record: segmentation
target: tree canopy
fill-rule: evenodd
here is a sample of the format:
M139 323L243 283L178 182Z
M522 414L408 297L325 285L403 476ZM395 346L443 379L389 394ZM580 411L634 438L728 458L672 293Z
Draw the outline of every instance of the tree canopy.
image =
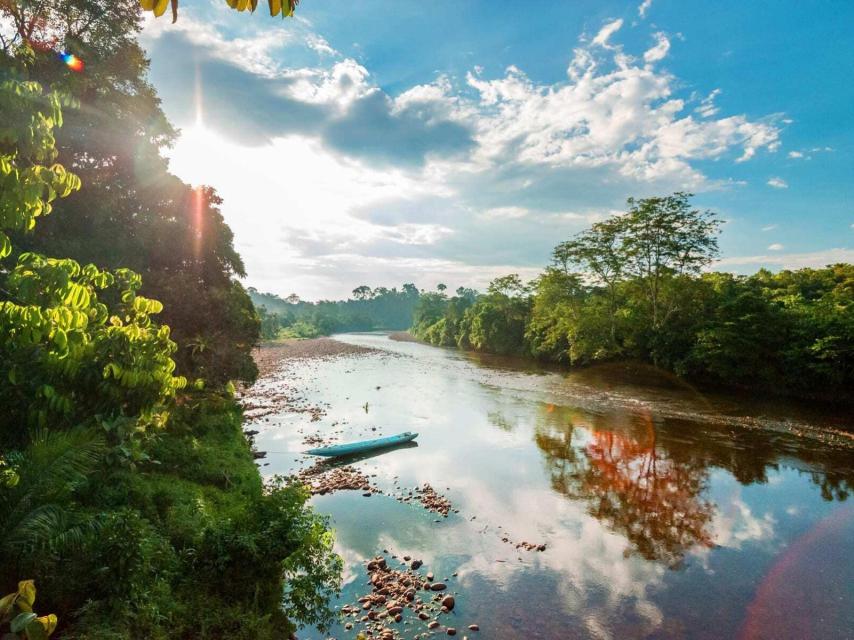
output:
M554 247L551 265L529 286L514 273L492 281L486 293L464 298L462 287L454 299L435 294L422 296L414 312L413 333L431 343L505 354L524 355L576 365L622 359L646 361L697 380L787 394L849 400L854 383L854 293L851 286L854 268L847 264L773 274L763 270L750 277L706 271L718 253L717 238L721 222L713 213L691 207L690 194L677 193L667 196L628 201L627 212L595 224Z

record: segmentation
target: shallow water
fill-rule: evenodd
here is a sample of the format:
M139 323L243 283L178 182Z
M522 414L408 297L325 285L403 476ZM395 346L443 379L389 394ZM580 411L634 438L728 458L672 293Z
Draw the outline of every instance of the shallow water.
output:
M342 442L416 430L418 447L396 449L355 463L387 494L429 483L460 511L445 518L381 494L365 497L357 490L313 498L317 510L330 516L346 566L341 605L368 593L364 561L383 551L418 558L456 594L456 608L440 620L470 638L854 638L854 498L844 500L854 485L854 449L825 443L825 428L843 443L852 427L848 415L773 401L702 393L647 369L603 368L568 374L506 359L481 357L415 343L392 342L383 334L346 334L340 340L383 350L377 354L289 362L281 372L258 383L256 391L288 385L327 413L314 423L306 413L283 412L246 426L258 430L257 448L268 452L264 474L289 474L313 462L302 455L304 436L318 432ZM355 638L356 632L337 627L325 634L305 628L299 638ZM405 639L426 632L425 622L394 625ZM545 543L545 552L518 550L513 542ZM477 634L465 630L471 622L481 626Z

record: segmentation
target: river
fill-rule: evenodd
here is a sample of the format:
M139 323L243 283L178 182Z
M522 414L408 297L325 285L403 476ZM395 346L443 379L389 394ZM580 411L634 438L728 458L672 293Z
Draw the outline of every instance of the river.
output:
M308 464L303 437L316 432L342 442L406 431L418 431L417 446L396 449L355 463L383 493L366 497L359 491L341 491L311 499L316 509L330 518L345 567L341 606L369 593L365 561L387 550L390 563L411 555L447 584L457 603L433 634L442 638L448 625L473 638L728 638L854 639L854 498L846 499L854 486L854 453L850 415L747 397L703 393L648 368L605 367L569 373L522 362L391 340L384 334L344 334L335 339L378 350L369 354L292 361L257 384L258 392L284 386L323 410L312 423L308 413L284 409L246 426L257 430L256 447L267 452L263 474L291 474ZM392 496L426 483L450 500L454 510L446 518ZM427 632L426 623L405 614L404 623L393 625L400 637L411 639ZM303 628L299 638L355 638L357 630L338 625L326 634ZM545 546L544 552L515 547L521 541Z

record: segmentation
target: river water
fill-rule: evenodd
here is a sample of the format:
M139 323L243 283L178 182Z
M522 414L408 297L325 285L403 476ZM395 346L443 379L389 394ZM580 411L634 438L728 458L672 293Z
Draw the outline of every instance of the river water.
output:
M316 510L330 517L345 568L341 606L370 592L364 562L381 552L417 558L455 593L456 608L442 617L435 637L443 637L445 624L472 638L717 638L819 639L854 638L854 496L854 448L850 447L851 416L745 397L705 394L646 368L606 367L569 373L506 359L490 358L391 339L385 334L345 334L335 339L380 350L373 354L288 362L281 371L259 382L257 389L287 387L326 412L312 423L308 414L284 410L246 427L259 430L257 448L268 452L264 474L291 474L308 464L303 436L317 432L342 442L417 430L417 446L397 449L354 463L387 495L427 483L451 500L455 511L446 518L386 495L344 491L312 498ZM326 634L303 628L299 638L355 638L356 631L337 626ZM427 632L426 623L410 618L395 627L403 639ZM545 552L515 548L521 541L546 545Z

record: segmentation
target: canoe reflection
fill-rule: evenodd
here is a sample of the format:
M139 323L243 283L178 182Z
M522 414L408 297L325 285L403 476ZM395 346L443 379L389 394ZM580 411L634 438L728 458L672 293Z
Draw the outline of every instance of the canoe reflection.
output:
M401 450L405 449L416 448L420 445L415 441L411 441L396 445L370 451L342 456L337 456L326 459L316 465L319 467L332 468L344 466Z

